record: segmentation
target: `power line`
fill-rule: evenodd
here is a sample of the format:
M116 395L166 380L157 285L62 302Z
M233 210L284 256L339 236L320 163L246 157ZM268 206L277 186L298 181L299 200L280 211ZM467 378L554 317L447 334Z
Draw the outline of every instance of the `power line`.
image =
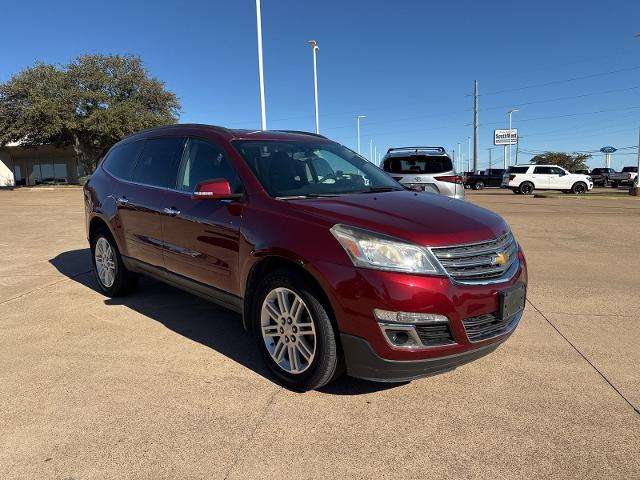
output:
M640 66L631 67L615 70L591 74L581 76L535 84L519 87L509 88L482 94L482 96L494 95L509 92L519 91L527 89L547 86L574 81L619 73L632 71L640 69Z

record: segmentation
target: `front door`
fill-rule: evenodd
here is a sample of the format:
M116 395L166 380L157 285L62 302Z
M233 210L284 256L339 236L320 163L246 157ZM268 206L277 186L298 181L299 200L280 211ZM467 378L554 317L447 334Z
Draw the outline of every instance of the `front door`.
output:
M238 201L198 199L191 198L198 182L219 178L225 178L230 182L232 193L239 193L242 189L239 179L223 149L219 146L207 140L189 139L178 171L176 189L168 192L166 207L171 214L163 216L164 261L168 270L181 275L232 294L239 295L239 249L241 220L245 204Z

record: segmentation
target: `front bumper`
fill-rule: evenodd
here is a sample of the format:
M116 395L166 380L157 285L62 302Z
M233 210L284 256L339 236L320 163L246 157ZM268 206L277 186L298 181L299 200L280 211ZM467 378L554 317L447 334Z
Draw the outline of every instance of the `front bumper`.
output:
M460 366L478 359L494 351L509 337L510 333L505 335L495 342L481 347L463 352L442 357L406 361L390 360L380 357L365 339L351 335L342 333L340 338L345 356L347 373L351 376L368 380L383 382L403 382L451 371Z
M342 340L348 375L383 381L398 381L430 375L449 370L489 353L510 336L517 326L522 313L516 316L504 330L489 338L471 339L465 326L465 320L498 312L500 292L518 283L527 284L526 260L520 251L520 263L518 269L511 280L495 284L477 285L463 285L452 283L448 278L413 275L364 269L321 263L320 268L323 278L331 281L325 288L329 295ZM392 345L386 337L373 313L374 309L398 312L432 313L447 316L449 323L450 331L454 341L449 344L411 348L402 348Z

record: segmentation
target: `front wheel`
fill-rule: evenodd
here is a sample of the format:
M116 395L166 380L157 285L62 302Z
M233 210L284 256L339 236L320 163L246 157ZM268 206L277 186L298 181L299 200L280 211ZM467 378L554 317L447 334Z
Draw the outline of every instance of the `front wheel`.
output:
M485 185L484 182L480 181L479 181L474 184L474 189L476 190L480 190L484 189Z
M578 182L573 185L572 189L572 193L577 194L582 194L586 192L587 191L587 187L585 183L581 182Z
M271 274L264 278L258 287L252 315L252 324L258 346L270 370L282 381L295 389L303 391L317 389L329 383L342 371L339 350L334 329L330 319L330 309L324 303L322 296L311 282L294 272L280 271Z

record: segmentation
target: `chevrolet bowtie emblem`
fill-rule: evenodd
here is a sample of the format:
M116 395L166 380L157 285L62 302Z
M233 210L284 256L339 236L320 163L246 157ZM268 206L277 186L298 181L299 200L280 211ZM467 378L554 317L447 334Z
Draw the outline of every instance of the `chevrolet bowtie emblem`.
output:
M508 252L501 252L497 254L497 255L492 258L492 263L496 265L503 265L507 263L510 257L509 256Z

